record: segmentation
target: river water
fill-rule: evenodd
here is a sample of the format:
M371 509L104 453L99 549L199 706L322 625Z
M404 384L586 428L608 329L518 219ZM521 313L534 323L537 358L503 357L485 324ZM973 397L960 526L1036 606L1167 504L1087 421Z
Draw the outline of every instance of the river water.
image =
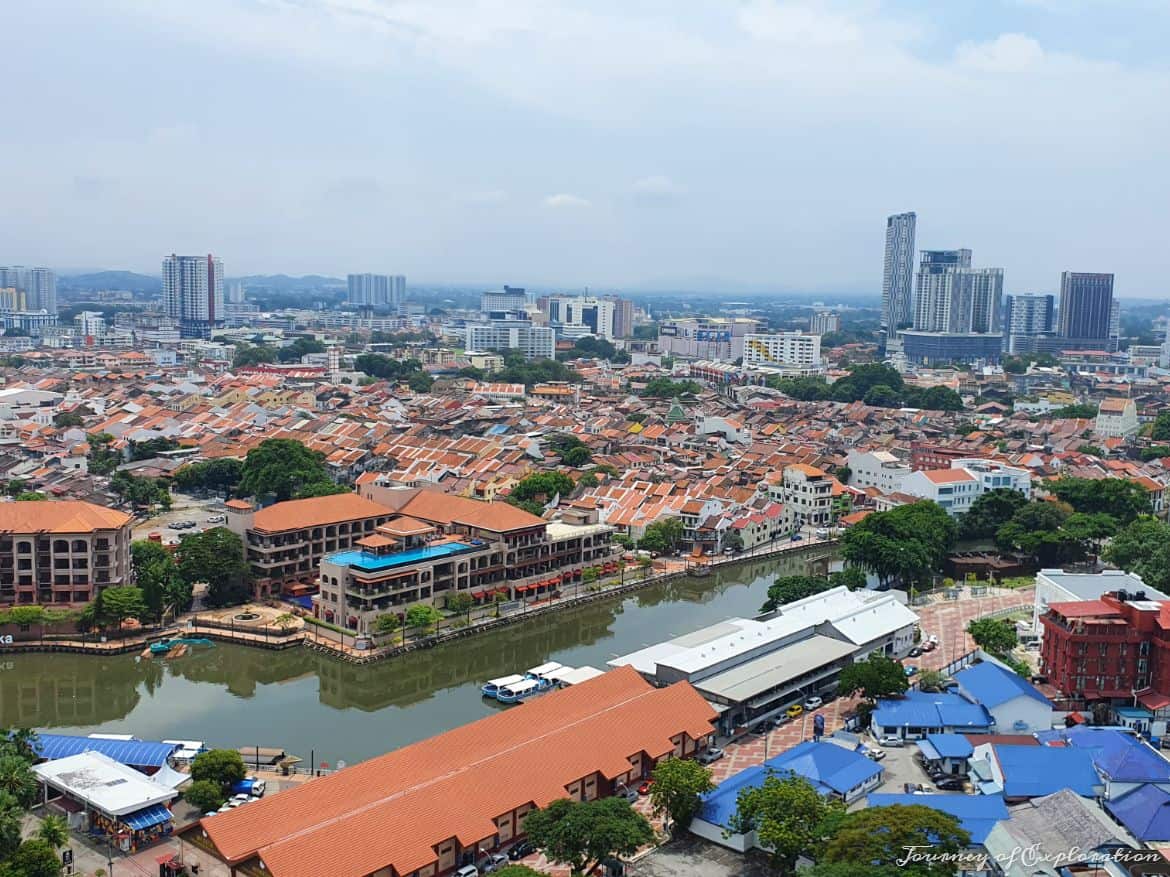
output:
M376 664L356 667L301 648L277 652L217 643L169 663L127 655L107 658L65 654L0 654L0 726L24 726L69 733L126 733L145 739L202 739L212 746L273 746L320 763L353 763L480 718L501 706L480 696L479 687L484 681L553 660L572 666L590 665L603 669L610 658L729 617L755 614L765 600L767 587L778 574L805 574L823 549L739 564L703 578L680 579Z

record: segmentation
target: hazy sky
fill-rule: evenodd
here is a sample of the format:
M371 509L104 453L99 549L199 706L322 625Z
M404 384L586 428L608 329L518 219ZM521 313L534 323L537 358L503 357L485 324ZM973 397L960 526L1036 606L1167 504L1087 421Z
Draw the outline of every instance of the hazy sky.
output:
M7 120L1 140L0 262L158 271L160 257L172 251L222 255L228 274L375 271L406 273L409 282L460 281L564 286L867 291L879 289L885 215L913 208L919 215L918 248L970 247L979 266L1003 266L1007 291L1053 291L1062 269L1115 272L1121 296L1169 296L1170 244L1170 1L1148 0L491 0L42 0L0 3L0 91Z

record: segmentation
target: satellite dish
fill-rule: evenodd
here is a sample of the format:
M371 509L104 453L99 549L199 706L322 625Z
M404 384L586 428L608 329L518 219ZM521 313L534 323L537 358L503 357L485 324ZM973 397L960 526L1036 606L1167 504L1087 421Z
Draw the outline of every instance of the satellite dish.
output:
M344 769L347 765L344 760L338 760L336 763L336 770L340 770Z

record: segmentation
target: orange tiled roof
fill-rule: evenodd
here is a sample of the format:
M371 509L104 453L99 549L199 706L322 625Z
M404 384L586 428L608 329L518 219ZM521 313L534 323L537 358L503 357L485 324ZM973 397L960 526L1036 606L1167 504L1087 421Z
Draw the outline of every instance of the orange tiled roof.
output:
M253 528L269 532L279 532L373 517L392 515L392 510L355 494L337 494L333 495L280 502L254 513L252 524Z
M49 532L66 534L85 533L101 529L117 529L130 524L132 517L122 512L82 501L42 501L38 502L16 502L0 504L0 532L17 533Z
M420 490L417 495L408 501L401 510L404 514L429 522L446 524L459 523L498 532L536 527L547 523L542 519L507 503L485 502L446 494L431 490Z
M453 836L465 847L496 834L495 817L527 804L542 806L567 795L566 785L596 772L610 779L630 771L628 757L643 751L655 759L673 751L672 737L684 732L697 739L710 734L716 713L687 682L656 690L631 667L621 667L594 679L472 723L206 820L200 825L221 855L232 864L259 856L272 877L363 877L391 866L397 874L408 874L436 861L436 845Z

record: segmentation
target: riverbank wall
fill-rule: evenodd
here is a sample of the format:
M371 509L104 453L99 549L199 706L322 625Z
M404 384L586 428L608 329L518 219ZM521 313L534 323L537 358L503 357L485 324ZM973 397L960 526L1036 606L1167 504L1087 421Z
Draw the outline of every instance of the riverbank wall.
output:
M515 610L502 612L498 617L485 617L465 626L451 628L432 635L405 638L404 642L392 643L403 634L397 632L385 635L374 648L355 648L355 642L366 638L309 624L293 629L252 628L219 624L195 615L178 619L175 624L166 628L120 637L64 639L59 637L13 641L2 649L9 653L48 653L59 652L108 656L143 652L152 642L179 637L198 637L261 649L282 650L301 646L351 664L368 664L548 616L554 613L632 593L650 587L689 577L704 576L750 563L788 555L807 555L810 561L823 558L836 546L835 539L801 543L786 543L767 550L711 560L700 567L693 566L645 576L633 571L598 588L535 603L523 603Z

